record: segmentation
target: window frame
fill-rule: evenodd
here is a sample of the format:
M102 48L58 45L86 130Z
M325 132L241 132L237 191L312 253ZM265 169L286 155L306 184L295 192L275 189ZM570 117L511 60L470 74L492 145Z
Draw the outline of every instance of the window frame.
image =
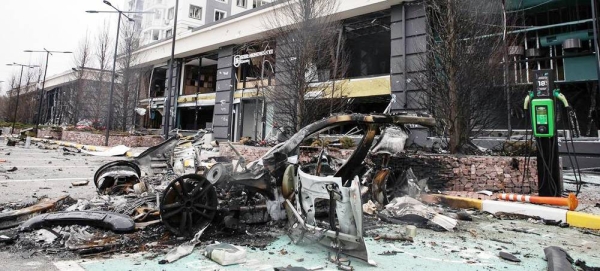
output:
M236 3L237 7L247 8L247 0L236 0ZM239 2L243 2L242 6L241 4L240 6Z
M214 10L213 19L215 22L226 18L227 16L227 12L222 10L216 9ZM221 13L224 15L219 19L217 21L216 17L217 13Z
M203 7L198 6L190 4L188 15L188 17L193 19L200 20L204 20L202 19L203 15ZM193 17L192 14L192 9L195 9L199 10L199 18Z
M171 7L167 9L167 20L173 20L174 18L174 11L175 11L174 7Z

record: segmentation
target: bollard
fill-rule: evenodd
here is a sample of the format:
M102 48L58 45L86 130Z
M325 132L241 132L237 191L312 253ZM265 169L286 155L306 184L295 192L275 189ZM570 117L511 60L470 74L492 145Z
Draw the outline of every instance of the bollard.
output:
M31 137L29 136L26 137L25 148L29 148L31 143Z
M566 206L572 211L576 209L578 205L578 201L574 193L569 193L568 198L558 197L545 197L524 195L510 194L503 193L498 196L498 199L502 200L513 201L526 202L538 204L544 204L562 206Z

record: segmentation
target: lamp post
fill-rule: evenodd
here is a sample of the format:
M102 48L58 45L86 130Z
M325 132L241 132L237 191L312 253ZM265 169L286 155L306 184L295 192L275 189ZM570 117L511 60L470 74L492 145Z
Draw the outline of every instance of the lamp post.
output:
M23 51L26 52L33 53L31 52L40 53L46 53L46 57L44 74L40 94L38 105L38 114L36 120L35 131L37 134L39 124L41 119L41 111L44 94L45 83L47 70L48 66L49 56L54 53L60 53L69 54L73 52L69 51L51 51L44 48L43 50L27 50Z
M19 66L21 67L18 85L17 92L16 101L16 105L14 113L11 131L11 134L13 134L18 110L19 101L20 89L22 78L23 69L24 67L31 68L40 67L37 65L26 65L13 62L12 64L7 64L7 66Z
M113 100L114 86L116 75L116 65L118 46L118 40L120 28L121 16L125 16L129 22L133 22L135 20L125 14L131 14L154 13L152 12L142 12L122 11L115 7L109 1L105 0L102 2L113 8L115 11L103 11L89 10L85 12L90 13L118 13L117 34L116 34L114 55L113 62L112 72L111 85L109 95L109 102L107 108L107 118L105 124L105 146L108 146L111 119L112 117L112 106Z

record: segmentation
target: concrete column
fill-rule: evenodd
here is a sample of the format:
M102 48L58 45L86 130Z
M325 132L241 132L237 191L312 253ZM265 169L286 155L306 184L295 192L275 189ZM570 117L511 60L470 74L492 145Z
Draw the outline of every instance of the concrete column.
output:
M230 140L232 136L231 132L231 128L234 123L232 119L233 95L235 90L233 80L235 81L233 63L233 45L231 45L220 49L218 53L217 74L216 81L216 95L213 119L214 140L223 141Z
M392 112L407 111L413 111L422 109L419 103L420 96L423 93L415 83L415 79L422 75L426 68L422 64L422 54L426 51L427 41L426 31L427 21L424 7L420 4L408 3L391 6L391 21L390 25L391 35L391 55L390 70L392 93L395 97L395 103L392 104Z
M166 86L166 90L171 92L170 105L170 117L168 121L163 115L162 123L163 127L168 124L169 128L169 131L176 128L177 122L176 123L177 117L177 100L181 83L180 80L180 75L182 63L181 59L175 59L175 65L171 74L167 69L167 77L164 84L168 84L168 76L170 75L173 77L172 82L172 87ZM165 103L164 107L166 111L167 106ZM167 95L165 92L165 100Z

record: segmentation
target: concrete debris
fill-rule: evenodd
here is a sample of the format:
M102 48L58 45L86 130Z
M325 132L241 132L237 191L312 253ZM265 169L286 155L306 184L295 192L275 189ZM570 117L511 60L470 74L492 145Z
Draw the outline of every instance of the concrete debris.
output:
M206 246L204 254L206 257L221 265L225 266L244 263L246 260L246 251L244 248L225 243L219 243Z
M70 212L59 212L48 214L39 215L28 220L21 225L20 231L30 231L44 227L49 227L59 225L81 225L92 226L104 229L110 230L116 233L126 233L134 231L135 225L131 217L121 214L102 211L74 211Z
M378 210L377 205L370 200L367 203L363 204L362 208L364 213L371 215L373 215Z
M416 227L413 225L407 225L406 228L406 235L411 238L414 238L416 235Z
M80 199L74 204L73 204L66 209L65 211L69 211L67 212L74 211L82 211L87 210L89 209L91 204L89 200Z
M36 231L36 237L37 241L47 243L51 243L55 241L58 237L59 236L55 233L51 231L45 229L41 229Z
M415 199L407 196L396 198L386 206L384 210L380 212L381 215L422 226L428 223L438 226L448 231L454 231L454 229L457 225L457 221L447 216L439 214L439 212Z
M81 150L83 153L95 156L111 157L116 156L124 156L130 149L129 147L122 145L118 145L104 151L89 151Z
M72 186L87 186L89 182L87 179L86 181L74 182L71 183Z

